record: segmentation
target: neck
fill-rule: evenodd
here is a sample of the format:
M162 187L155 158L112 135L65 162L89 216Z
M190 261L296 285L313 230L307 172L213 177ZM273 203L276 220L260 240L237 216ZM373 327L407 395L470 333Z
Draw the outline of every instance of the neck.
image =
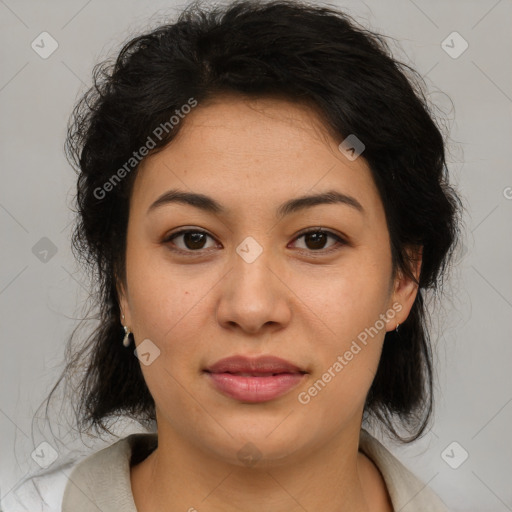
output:
M140 464L132 468L132 488L137 509L142 512L150 512L158 510L177 511L225 512L246 511L291 512L309 510L322 510L326 512L359 512L373 510L392 510L387 508L374 508L375 501L384 502L375 489L379 472L364 455L358 452L360 430L358 426L338 433L323 445L311 447L307 453L291 454L285 460L269 461L263 457L250 467L224 461L191 445L171 429L159 428L158 448Z

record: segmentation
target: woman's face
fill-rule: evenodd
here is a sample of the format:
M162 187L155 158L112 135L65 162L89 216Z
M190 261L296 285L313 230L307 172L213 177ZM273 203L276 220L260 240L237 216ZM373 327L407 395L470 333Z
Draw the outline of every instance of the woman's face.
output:
M143 160L134 184L127 232L126 285L121 297L121 308L140 350L143 375L156 404L159 436L170 436L226 462L243 464L240 449L255 450L274 463L283 463L319 449L344 431L359 431L364 402L378 366L384 335L405 320L416 295L416 285L400 275L393 281L389 238L383 206L363 155L353 160L337 148L341 140L331 139L312 110L278 99L245 100L228 96L212 104L199 105L186 116L181 132L164 150ZM237 355L253 358L270 354L294 364L301 372L272 377L218 374L214 376L205 370L221 359ZM298 207L282 207L293 199L336 192L345 201L300 203ZM203 195L209 199L195 204L174 200L156 201L170 191ZM223 392L214 383L229 382Z

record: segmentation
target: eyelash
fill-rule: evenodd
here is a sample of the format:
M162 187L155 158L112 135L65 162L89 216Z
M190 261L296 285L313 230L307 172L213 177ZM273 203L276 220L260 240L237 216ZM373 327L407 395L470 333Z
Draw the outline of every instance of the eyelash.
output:
M314 233L316 234L321 233L333 238L338 242L338 247L334 246L327 249L312 250L304 249L299 249L299 252L303 253L307 252L314 255L318 254L321 255L326 255L341 249L341 246L348 245L347 241L332 231L320 228L315 228L313 229L309 229L301 232L294 238L293 242L295 242L303 236ZM205 231L200 229L186 229L172 233L164 238L161 242L167 244L176 238L183 235L193 233L198 233L203 234L213 239L211 235ZM174 252L190 256L199 256L204 254L202 249L194 250L186 250L178 248L169 248Z

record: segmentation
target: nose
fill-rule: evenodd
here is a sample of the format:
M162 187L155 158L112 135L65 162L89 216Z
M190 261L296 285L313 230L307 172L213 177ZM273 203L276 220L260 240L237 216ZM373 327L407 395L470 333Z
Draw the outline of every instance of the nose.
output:
M291 314L290 299L293 294L287 286L277 263L272 261L268 252L264 251L253 261L247 260L235 253L231 271L226 274L221 284L222 288L219 302L217 308L217 320L222 327L232 330L237 329L250 334L274 332L283 328L290 322Z

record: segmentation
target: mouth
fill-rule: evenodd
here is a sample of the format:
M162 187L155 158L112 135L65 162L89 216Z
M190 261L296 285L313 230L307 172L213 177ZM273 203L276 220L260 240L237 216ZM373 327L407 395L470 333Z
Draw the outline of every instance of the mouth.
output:
M224 373L215 373L205 372L215 390L230 398L241 402L252 403L256 403L267 402L278 398L288 393L302 382L305 379L306 373L299 373L259 374L255 375Z
M214 373L218 374L220 373L234 375L244 377L269 377L273 376L287 374L291 374L295 372L280 372L274 373L252 372L253 373L245 372L207 372L210 373Z
M214 389L224 395L241 402L252 403L258 403L270 401L286 394L301 383L305 378L308 372L288 361L272 356L262 356L254 359L242 356L226 358L203 370Z
M284 359L269 355L253 358L241 355L237 355L221 359L204 370L210 373L226 373L243 375L247 376L274 375L285 373L308 373L303 369L293 363Z

